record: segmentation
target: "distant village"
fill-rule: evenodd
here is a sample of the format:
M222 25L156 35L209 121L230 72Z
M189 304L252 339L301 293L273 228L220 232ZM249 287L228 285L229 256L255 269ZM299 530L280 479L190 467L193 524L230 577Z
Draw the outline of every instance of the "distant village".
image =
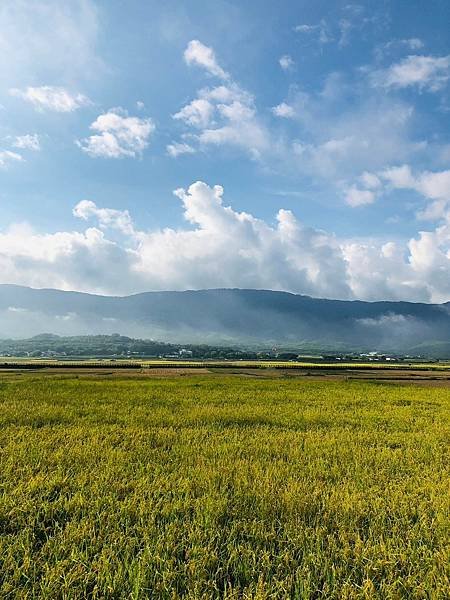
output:
M139 358L177 360L272 360L318 362L399 362L423 360L421 356L390 354L376 351L362 352L320 352L320 347L315 352L273 347L269 349L251 349L200 344L181 345L148 340L139 340L116 334L112 335L61 337L50 334L45 334L24 340L0 340L0 356L11 358L61 358L84 357L107 358L111 360L120 360L126 358Z

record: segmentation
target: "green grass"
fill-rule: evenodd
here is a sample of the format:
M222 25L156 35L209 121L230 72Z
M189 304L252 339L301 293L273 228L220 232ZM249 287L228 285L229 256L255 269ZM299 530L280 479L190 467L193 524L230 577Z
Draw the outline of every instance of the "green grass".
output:
M195 376L158 379L26 375L18 376L0 376L0 598L58 598L246 599L435 599L448 598L449 518L449 389L366 383L269 379L259 380L228 376Z

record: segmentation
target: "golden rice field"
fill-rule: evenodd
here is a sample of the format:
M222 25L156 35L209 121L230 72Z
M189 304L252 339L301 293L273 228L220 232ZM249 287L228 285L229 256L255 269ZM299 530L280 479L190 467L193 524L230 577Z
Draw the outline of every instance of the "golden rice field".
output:
M7 599L261 599L441 599L449 597L449 453L450 389L375 382L313 380L305 378L251 377L197 373L166 377L72 374L0 373L0 597Z
M9 365L15 368L25 367L46 368L68 368L104 366L110 368L132 367L152 369L167 368L188 368L192 369L205 368L221 368L286 369L342 370L389 370L394 371L400 369L405 370L436 371L450 373L450 362L446 361L432 362L398 362L374 361L370 362L356 361L336 361L332 362L320 361L315 362L294 360L287 361L277 360L217 360L207 359L203 360L163 359L128 358L122 359L78 358L74 359L66 358L35 358L11 357L0 357L0 367L3 368Z

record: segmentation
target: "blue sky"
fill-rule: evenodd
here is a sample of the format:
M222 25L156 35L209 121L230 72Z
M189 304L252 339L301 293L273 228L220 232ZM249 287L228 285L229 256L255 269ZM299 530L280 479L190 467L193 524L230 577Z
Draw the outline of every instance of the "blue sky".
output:
M0 282L118 294L148 290L218 287L269 288L336 298L397 299L440 302L450 300L450 4L445 0L416 1L340 2L153 1L47 0L4 0L0 7L0 49L3 64L0 73Z

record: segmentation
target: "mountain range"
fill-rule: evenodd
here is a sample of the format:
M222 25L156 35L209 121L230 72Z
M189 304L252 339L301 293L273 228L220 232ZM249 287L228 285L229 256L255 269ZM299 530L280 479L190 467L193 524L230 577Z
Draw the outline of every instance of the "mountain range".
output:
M34 289L21 286L2 284L0 288L0 338L22 338L46 332L62 335L108 334L118 333L135 337L185 343L228 344L265 347L276 345L306 350L311 349L334 351L369 351L410 353L428 356L450 357L450 303L432 304L388 301L373 302L320 299L278 291L243 289L217 289L193 291L163 291L142 293L123 297L115 297L48 289Z

